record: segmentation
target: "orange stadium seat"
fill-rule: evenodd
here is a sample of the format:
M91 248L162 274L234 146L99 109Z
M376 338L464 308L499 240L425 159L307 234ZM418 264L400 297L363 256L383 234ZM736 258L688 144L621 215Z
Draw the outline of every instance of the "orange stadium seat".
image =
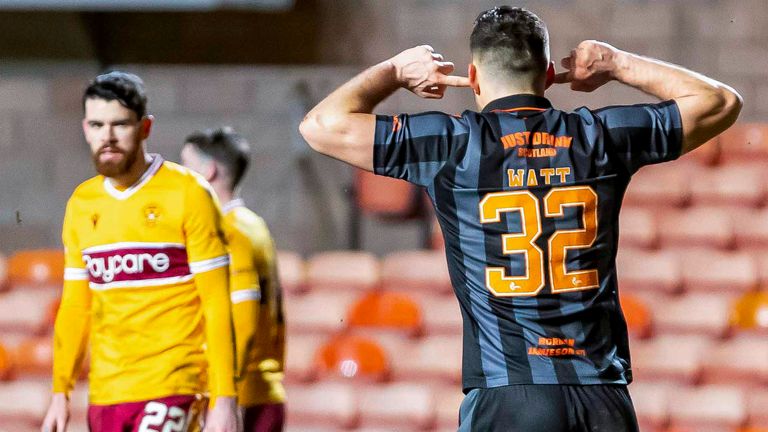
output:
M11 256L9 263L9 274L10 280L13 285L43 286L61 285L63 281L64 267L64 258L62 250L46 249L32 250L18 252Z
M738 387L709 385L700 387L672 389L671 396L670 413L673 427L682 428L688 428L695 431L716 430L713 428L736 428L744 425L747 419L747 410L745 394Z
M279 278L282 289L288 293L301 292L306 288L306 274L304 261L299 254L291 251L279 250L277 253L277 265Z
M635 247L648 249L656 246L658 233L655 220L651 210L643 208L628 207L621 210L619 223L620 229L620 235L619 239L620 247Z
M13 367L13 363L11 355L6 347L0 342L0 381L7 380L12 377Z
M285 376L287 381L296 382L304 382L314 380L316 373L314 366L314 355L324 340L314 335L291 334L286 340L285 371Z
M768 124L762 123L737 123L720 135L721 151L721 159L726 162L735 161L753 161L759 159L764 159L768 160Z
M373 291L365 294L354 303L349 310L347 322L349 326L355 327L370 328L385 330L396 330L415 335L420 334L423 326L421 310L417 303L404 293L381 291Z
M708 335L712 337L722 337L727 335L731 329L730 320L731 309L735 298L732 294L700 293L691 293L680 297L670 298L663 301L655 302L653 306L654 320L654 330L660 333L691 334L697 334Z
M460 335L462 331L463 322L457 299L453 296L435 296L431 297L424 297L421 309L422 311L426 334L436 333Z
M389 430L430 430L434 425L437 413L434 396L427 387L418 384L402 383L395 383L386 385L368 386L360 389L358 395L362 426L385 428Z
M422 250L397 251L388 255L382 260L381 271L382 285L384 289L395 291L405 291L409 292L413 290L446 293L452 293L452 288L444 251Z
M461 382L462 338L457 335L437 335L427 337L409 344L400 352L390 356L393 360L392 368L395 379L422 382L427 382L431 384L453 384L458 386Z
M664 211L658 215L659 227L659 240L662 247L709 247L725 249L733 246L735 239L733 221L727 210L715 207L693 207L683 210Z
M641 431L652 430L659 430L667 425L669 418L669 405L671 401L669 400L670 385L662 383L652 383L635 381L629 387L630 394L635 408Z
M768 341L765 337L744 335L718 344L704 359L704 381L713 384L733 384L740 383L746 386L765 386L768 382Z
M752 389L748 392L747 399L747 407L750 425L753 426L768 429L768 388L764 387L759 389Z
M286 391L290 396L290 410L287 410L287 425L296 425L296 429L287 428L289 430L304 430L308 427L327 427L331 430L336 430L352 428L358 423L359 415L356 400L356 396L351 385L337 382L321 382L316 384L304 385L287 385Z
M765 185L768 178L766 171L767 165L751 162L725 165L720 167L702 170L691 185L692 195L692 202L696 205L736 205L756 207L765 202L766 194L766 189Z
M756 289L759 283L757 264L751 255L746 252L728 252L704 249L695 249L681 252L682 271L684 286L687 291L708 291L724 293L733 293L744 292Z
M314 363L319 376L329 378L353 379L367 381L382 381L388 379L390 374L390 362L384 349L374 340L357 335L343 334L334 337L322 345L318 350L314 358Z
M768 291L746 293L736 300L731 311L731 322L735 329L742 332L751 332L755 333L768 334Z
M17 367L19 374L32 376L45 377L50 376L52 368L53 350L53 341L51 337L33 337L22 342L16 349L15 356Z
M420 214L423 203L421 189L405 181L382 176L378 176L370 172L362 170L356 170L354 182L355 186L355 196L357 205L364 213L387 218L410 218Z
M685 336L663 335L644 341L632 341L631 348L633 372L639 382L656 381L669 381L680 383L693 384L700 380L703 369L703 358L712 349L713 343L711 339L703 336Z
M682 288L682 276L678 255L668 251L646 251L629 248L619 248L617 259L617 272L622 292L632 293L642 291L672 293L679 292Z
M6 293L0 294L0 332L10 332L17 331L31 333L39 333L46 332L49 328L48 313L46 306L59 296L59 292L47 289L43 290L23 289L17 289Z
M327 334L341 330L346 326L345 320L347 312L359 294L355 292L345 291L341 287L339 291L316 292L297 297L286 297L284 306L287 319L287 329L290 334L302 333L309 334Z
M366 252L342 251L333 251L314 254L307 262L307 280L310 290L325 289L347 289L366 290L377 288L380 282L380 274L379 261L373 254Z
M653 165L644 167L633 176L625 195L623 203L628 206L672 207L682 207L690 200L690 173L702 169L697 164L676 162L672 164Z
M639 298L631 294L625 292L620 295L620 301L622 310L627 323L628 330L631 336L641 338L647 337L651 334L652 328L652 320L650 311L647 305Z

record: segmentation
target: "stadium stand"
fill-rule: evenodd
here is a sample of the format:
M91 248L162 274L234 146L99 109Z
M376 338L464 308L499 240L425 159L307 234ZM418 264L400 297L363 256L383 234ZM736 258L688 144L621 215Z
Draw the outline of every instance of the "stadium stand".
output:
M387 290L396 291L404 291L410 293L415 291L448 294L452 293L452 289L444 252L435 250L407 250L390 253L383 258L381 268L382 287Z
M652 322L650 310L640 298L631 294L623 293L620 296L621 307L623 311L629 332L631 337L638 338L645 338L650 336L652 331Z
M40 249L36 250L20 251L11 256L9 262L9 275L11 283L15 286L25 285L26 286L41 287L60 286L63 281L64 265L63 251L56 249Z
M314 357L314 364L319 377L327 379L333 378L358 380L368 382L378 382L388 380L390 375L390 361L385 350L374 340L359 335L341 334L332 338L320 346Z
M353 290L364 291L378 287L380 279L379 261L372 253L366 252L342 251L330 251L313 255L307 261L307 283L310 291L319 290Z
M740 161L756 161L754 160L768 161L768 124L762 123L738 123L727 130L720 136L720 140L723 150L721 158L723 162Z
M656 221L651 210L643 208L628 207L621 210L619 224L621 230L620 243L620 247L634 247L648 249L656 247L658 238L658 230Z
M0 342L0 381L9 380L13 371L13 363L11 355L6 347Z
M278 273L282 289L288 294L302 292L306 290L306 272L304 262L301 256L297 253L291 251L279 250L277 254Z
M350 307L347 320L348 326L360 328L397 331L412 335L417 335L421 333L423 328L422 315L419 305L407 295L403 293L383 291L372 291L365 294Z
M9 288L8 277L8 265L7 260L4 255L0 253L0 292L2 292Z
M675 401L670 406L671 423L673 427L686 428L697 431L719 430L715 428L732 429L745 425L747 419L746 400L745 393L736 386L724 386L706 385L695 388L671 389L671 399Z
M731 322L736 330L740 332L746 332L761 333L768 336L768 292L762 291L760 292L746 293L736 301L731 312Z

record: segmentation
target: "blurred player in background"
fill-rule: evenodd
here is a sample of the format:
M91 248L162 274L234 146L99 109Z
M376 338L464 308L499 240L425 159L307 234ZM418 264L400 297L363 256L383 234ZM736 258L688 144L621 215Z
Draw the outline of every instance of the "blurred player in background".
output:
M247 170L250 159L250 145L245 139L230 128L220 128L194 133L187 137L181 155L183 165L200 173L212 186L223 205L230 259L230 285L235 331L238 380L238 403L242 408L245 432L270 432L283 430L285 392L282 384L285 331L282 304L282 294L277 275L275 246L265 221L246 207L236 191Z
M504 6L488 10L477 17L470 41L472 56L468 78L450 76L455 67L427 46L414 47L370 68L337 89L310 112L301 125L301 132L314 149L355 166L424 186L432 200L444 235L451 278L464 320L463 388L466 395L460 411L460 431L637 431L637 423L626 385L632 380L626 326L619 304L615 263L620 203L630 178L641 166L675 159L725 130L736 120L742 105L740 96L728 86L678 66L628 53L597 41L582 41L561 64L567 71L556 75L550 59L548 34L544 22L526 9ZM572 90L591 91L615 80L661 99L661 103L563 111L555 109L543 95L548 82L569 83ZM457 116L433 112L399 116L371 115L372 109L402 86L424 98L441 98L448 86L471 87L481 112L467 111Z
M214 404L207 416L206 432L236 432L233 337L228 285L228 259L223 236L221 214L211 188L199 175L147 152L144 143L150 134L153 118L146 113L146 97L143 82L135 75L115 71L96 77L85 91L83 129L98 175L82 183L73 193L67 205L63 229L66 271L62 299L55 326L52 401L42 427L42 432L65 432L69 416L68 396L78 377L90 339L90 357L88 426L92 432L113 432L180 431L197 430L203 391L210 387Z

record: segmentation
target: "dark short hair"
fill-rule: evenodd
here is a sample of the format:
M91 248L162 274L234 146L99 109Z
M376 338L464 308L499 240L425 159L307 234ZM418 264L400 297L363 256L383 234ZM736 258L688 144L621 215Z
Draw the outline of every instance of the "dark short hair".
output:
M546 72L548 65L548 53L549 37L545 23L533 13L523 8L507 6L497 6L480 14L475 21L474 26L470 39L470 47L473 54L479 56L480 61L495 65L500 70L515 74L537 74Z
M186 137L185 142L194 145L199 151L215 160L215 161L224 166L231 176L231 183L230 187L234 189L240 182L245 174L249 165L250 157L250 146L247 140L236 132L230 127L217 128L207 129L203 131L197 131Z
M125 107L135 112L139 120L146 115L147 98L144 83L141 78L134 74L118 71L112 71L98 76L94 78L86 89L83 96L83 108L87 99L102 99L108 101L116 100Z

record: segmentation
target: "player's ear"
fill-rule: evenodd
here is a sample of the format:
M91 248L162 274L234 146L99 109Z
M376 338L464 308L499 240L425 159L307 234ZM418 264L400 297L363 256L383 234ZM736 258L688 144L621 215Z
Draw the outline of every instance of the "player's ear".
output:
M219 175L217 164L211 160L207 165L207 166L203 174L206 181L210 183Z
M480 95L480 88L479 84L477 80L477 70L476 66L471 62L468 66L468 77L470 82L470 86L473 90L476 95Z
M554 83L555 73L556 75L555 65L554 61L550 61L546 74L546 80L545 89L547 89Z
M154 116L150 115L147 115L142 118L141 123L141 137L143 141L148 138L150 134L154 120Z

